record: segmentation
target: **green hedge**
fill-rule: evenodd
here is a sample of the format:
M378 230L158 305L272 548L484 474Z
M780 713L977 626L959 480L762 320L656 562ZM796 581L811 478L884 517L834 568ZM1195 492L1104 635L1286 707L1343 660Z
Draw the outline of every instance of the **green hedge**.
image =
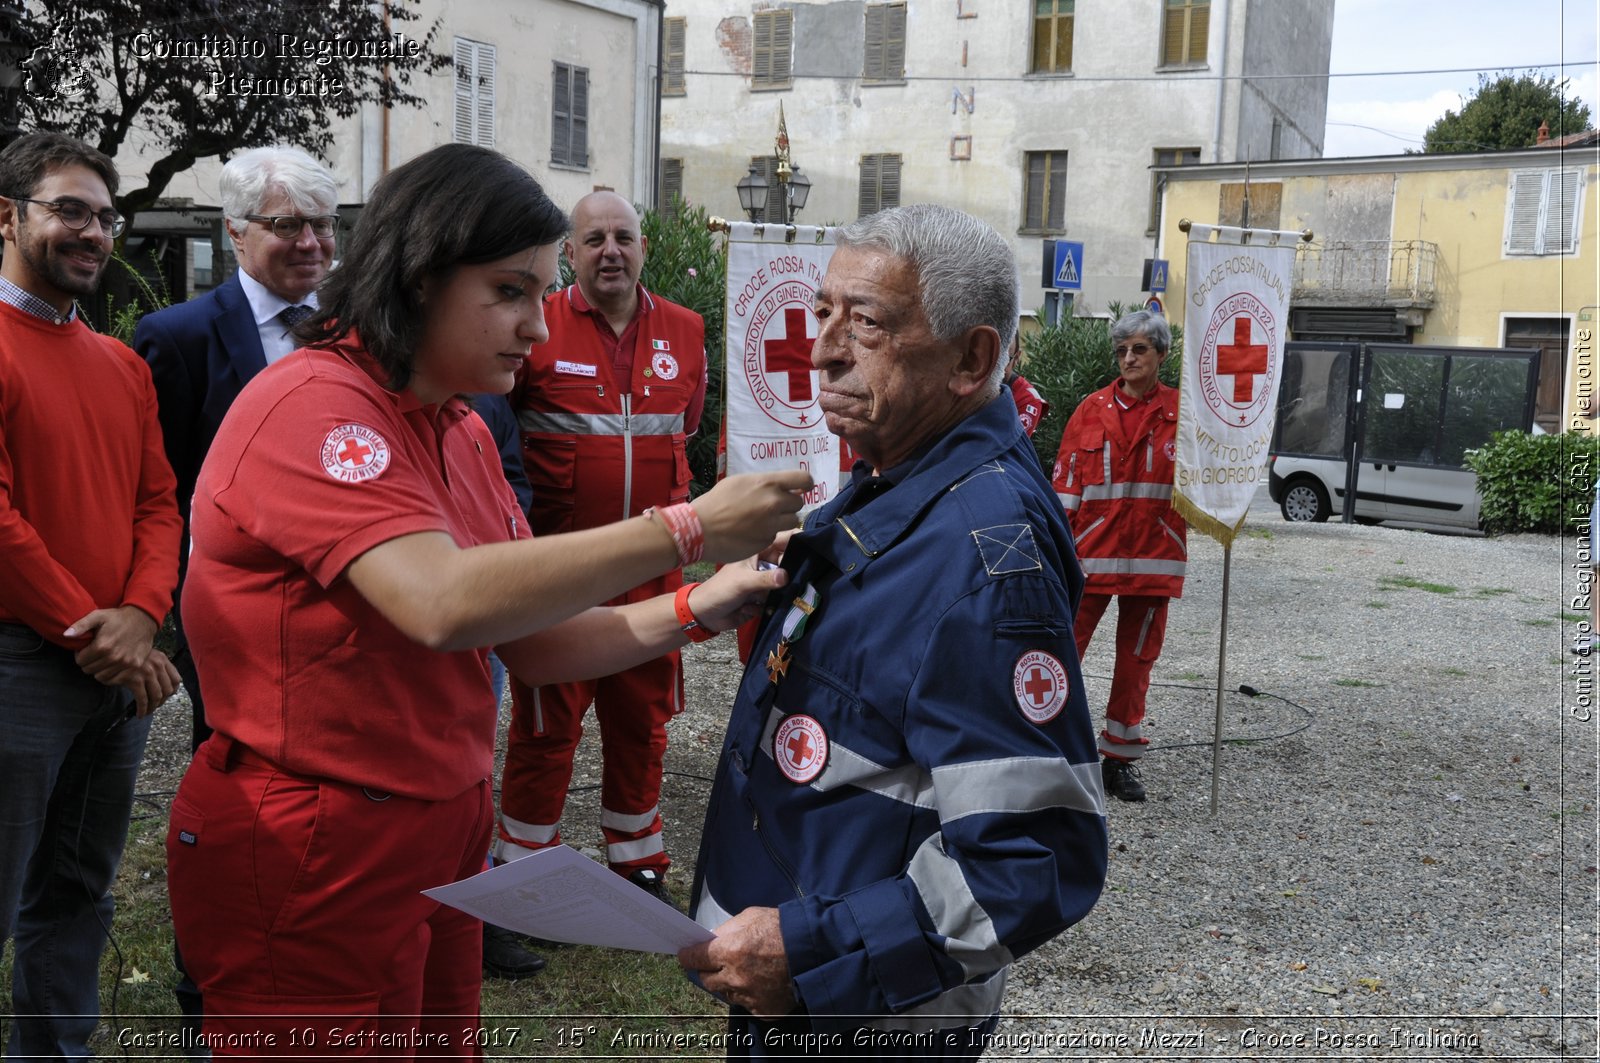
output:
M1476 473L1482 526L1489 532L1534 532L1550 534L1574 534L1587 527L1596 479L1600 472L1600 438L1576 433L1537 436L1517 430L1496 432L1488 445L1466 453L1465 464Z
M1032 442L1046 471L1053 469L1062 433L1069 417L1087 396L1118 377L1109 334L1111 322L1101 318L1073 317L1053 326L1044 324L1042 316L1036 315L1042 327L1023 336L1022 373L1050 403L1049 412L1036 431ZM1182 351L1182 329L1172 325L1172 349L1160 368L1160 381L1175 387L1179 382ZM1113 303L1107 307L1113 321L1136 308Z

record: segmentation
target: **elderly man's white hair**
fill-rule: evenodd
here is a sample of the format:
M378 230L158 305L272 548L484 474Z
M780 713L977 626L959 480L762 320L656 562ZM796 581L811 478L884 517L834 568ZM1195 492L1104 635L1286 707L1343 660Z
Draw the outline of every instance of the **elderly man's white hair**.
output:
M324 216L337 212L337 182L331 170L300 148L288 145L272 145L248 150L234 157L224 166L219 179L221 202L225 216L239 228L245 224L247 215L260 213L263 204L270 195L280 191L287 195L296 212L304 216Z

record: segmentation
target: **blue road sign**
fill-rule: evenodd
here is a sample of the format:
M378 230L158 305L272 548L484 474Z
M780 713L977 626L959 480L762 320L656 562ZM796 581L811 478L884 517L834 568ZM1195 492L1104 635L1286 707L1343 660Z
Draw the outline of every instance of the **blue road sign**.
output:
M1167 287L1167 281L1169 264L1167 260L1157 259L1147 259L1146 263L1145 284L1143 290L1155 294L1165 293Z
M1081 291L1083 274L1084 246L1082 242L1055 241L1054 258L1050 287L1067 291Z

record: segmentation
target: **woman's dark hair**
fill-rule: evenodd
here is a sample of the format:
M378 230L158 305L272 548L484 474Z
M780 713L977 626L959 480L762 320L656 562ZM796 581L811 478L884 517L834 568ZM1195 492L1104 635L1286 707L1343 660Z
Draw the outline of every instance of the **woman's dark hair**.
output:
M423 321L423 307L419 296L425 281L446 279L457 266L493 261L532 247L555 243L570 229L570 221L529 172L496 151L470 145L448 144L429 151L385 175L374 187L340 264L319 290L319 311L296 331L297 338L312 346L329 346L353 331L387 373L390 386L401 390L409 384Z

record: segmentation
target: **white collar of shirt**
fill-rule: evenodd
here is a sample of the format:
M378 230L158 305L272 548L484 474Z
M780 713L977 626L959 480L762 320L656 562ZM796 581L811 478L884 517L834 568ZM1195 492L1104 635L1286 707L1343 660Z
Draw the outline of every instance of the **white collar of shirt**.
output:
M304 305L314 308L318 306L315 290L298 304L290 303L266 288L241 268L238 275L242 289L250 305L257 326L266 363L271 365L299 347L278 315L290 305Z

